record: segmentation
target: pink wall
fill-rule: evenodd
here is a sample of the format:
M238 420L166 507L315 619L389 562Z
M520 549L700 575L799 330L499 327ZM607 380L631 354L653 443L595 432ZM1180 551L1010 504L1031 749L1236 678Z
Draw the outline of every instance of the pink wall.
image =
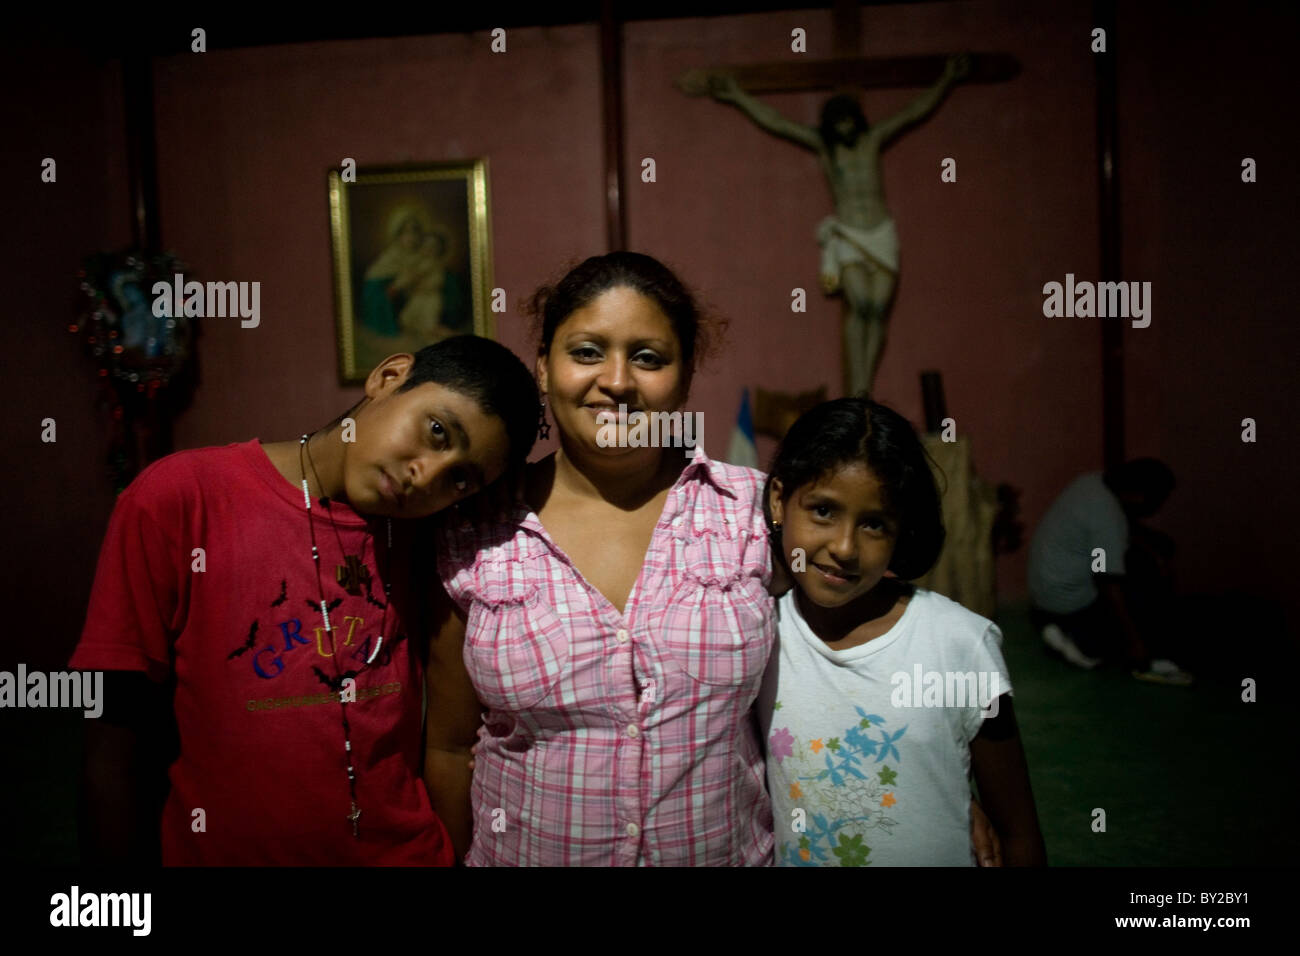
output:
M323 424L354 402L361 392L339 387L325 174L351 156L359 166L488 156L494 284L507 290L508 314L495 317L499 339L523 355L529 354L528 329L517 308L523 298L564 261L603 249L598 38L594 25L510 31L506 54L492 54L487 33L247 49L163 58L157 65L160 188L164 239L208 279L262 281L262 321L254 330L220 319L207 322L202 347L203 388L177 430L177 446L190 447L259 437L278 440Z
M119 65L93 63L80 56L36 47L8 51L0 61L0 86L8 92L0 106L5 145L0 162L10 234L3 256L4 324L7 342L4 354L5 411L0 423L7 464L0 473L6 539L0 571L7 611L0 646L0 669L9 670L20 660L37 669L62 667L81 627L99 546L113 500L107 462L108 416L97 409L93 366L67 328L79 305L77 271L87 251L125 246L130 237ZM47 157L56 160L56 183L41 182L42 161ZM56 442L42 442L42 420L54 418Z
M510 31L506 55L491 54L487 33L255 48L162 58L155 62L163 239L204 278L262 282L261 327L209 320L201 343L203 384L176 431L177 447L291 436L340 412L358 393L337 384L325 173L348 155L365 164L488 156L495 284L506 289L510 311L496 318L499 338L528 358L533 344L517 305L540 283L583 256L605 250L597 30L593 25ZM1179 7L1123 9L1118 31L1126 278L1154 282L1153 327L1127 331L1130 452L1165 455L1183 481L1163 520L1180 541L1188 587L1248 584L1285 592L1280 548L1264 535L1295 524L1295 465L1282 444L1296 334L1282 303L1294 254L1281 218L1295 208L1287 145L1270 110L1282 81L1284 22L1224 5L1189 23ZM959 87L931 121L901 138L885 157L886 192L901 234L903 271L877 395L920 421L919 369L942 369L949 406L984 478L1018 485L1030 528L1069 477L1101 462L1099 320L1043 318L1041 285L1064 276L1097 277L1097 237L1091 4L982 1L864 7L863 53L889 55L965 50L1011 52L1024 68L1013 83ZM735 110L678 94L670 80L687 67L790 59L789 30L806 28L809 59L831 54L828 11L634 23L625 27L628 223L631 247L663 257L732 322L729 343L697 379L692 406L705 412L709 454L724 452L742 385L795 390L838 381L838 304L817 292L815 228L831 198L812 157L755 129ZM111 498L102 472L103 424L94 409L89 367L63 329L80 254L128 241L119 73L65 49L5 64L11 90L30 91L4 104L17 146L4 156L18 218L36 238L11 250L12 327L32 346L24 362L10 358L9 447L34 468L6 470L6 504L23 546L0 569L22 594L50 595L54 609L21 611L14 633L36 633L53 661L74 642ZM783 94L769 101L793 119L815 123L820 96ZM920 91L887 89L864 95L868 118L886 116ZM1002 596L1022 596L1024 550L999 563ZM41 156L62 156L57 188L38 184ZM1260 443L1241 446L1239 420L1250 414L1260 422ZM1240 156L1259 160L1260 183L1240 184ZM39 443L40 418L59 420L58 445ZM791 288L808 289L808 314L789 313ZM958 183L940 182L939 161L957 159ZM640 182L641 160L656 159L657 183Z
M1300 347L1293 282L1296 265L1296 219L1300 197L1295 178L1296 133L1284 92L1294 91L1296 15L1247 5L1221 6L1190 25L1142 5L1121 5L1124 43L1142 54L1120 57L1124 254L1125 277L1152 281L1153 317L1150 328L1126 330L1127 423L1130 454L1157 454L1172 466L1181 483L1157 521L1180 545L1178 564L1184 586L1214 592L1236 587L1284 601L1293 635L1300 625L1300 594L1295 585L1294 533L1300 526L1300 458L1295 451L1296 368ZM1257 183L1245 184L1241 177L1243 157L1257 160ZM1257 443L1242 443L1242 421L1256 419Z
M930 121L897 139L884 158L885 191L900 234L902 271L875 395L921 424L920 369L940 368L957 431L973 440L976 467L986 479L1022 487L1025 516L1035 521L1065 481L1101 457L1099 336L1093 323L1046 320L1041 313L1043 282L1095 272L1097 259L1092 63L1086 42L1088 4L1052 5L1002 2L881 6L863 9L863 54L900 55L961 51L1010 52L1022 62L1022 75L1008 84L958 87ZM831 56L830 12L797 11L732 18L644 22L627 28L629 235L632 246L667 256L731 321L731 348L696 385L695 404L705 412L707 449L724 451L742 384L801 391L828 382L839 394L839 301L824 298L817 287L816 225L833 207L816 158L755 128L740 112L709 100L688 100L670 84L685 69L716 64L800 60L789 48L792 28L807 30L809 59ZM815 125L824 94L787 94L765 98L790 119ZM868 120L888 116L921 90L883 90L863 95ZM1024 549L999 562L1000 590L1009 596L1023 593ZM957 183L940 182L940 163L945 156L957 159ZM791 289L808 291L808 314L790 312ZM659 182L640 182L640 160L655 157ZM775 443L763 440L759 455L766 464Z

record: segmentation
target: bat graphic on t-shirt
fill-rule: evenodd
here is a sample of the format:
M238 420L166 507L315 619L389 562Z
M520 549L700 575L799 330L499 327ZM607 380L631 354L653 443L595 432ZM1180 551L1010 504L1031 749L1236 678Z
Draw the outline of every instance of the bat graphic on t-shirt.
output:
M338 692L342 690L343 682L349 678L354 678L361 672L357 670L349 670L335 677L329 676L317 666L313 666L312 670L316 674L317 678L334 692Z
M278 607L287 601L287 579L282 579L279 597L271 602L271 607Z
M250 628L248 636L244 644L237 648L228 655L227 660L232 660L251 649L254 645L258 628L258 622L255 618Z
M335 609L342 603L343 599L341 597L334 600L327 605L327 610L332 611ZM320 604L316 601L307 600L306 602L310 608L319 613L320 609Z

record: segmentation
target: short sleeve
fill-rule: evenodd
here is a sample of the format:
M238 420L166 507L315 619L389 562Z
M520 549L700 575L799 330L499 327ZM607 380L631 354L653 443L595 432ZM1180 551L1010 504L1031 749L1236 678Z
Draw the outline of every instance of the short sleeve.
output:
M765 588L770 585L773 574L773 562L770 537L763 505L764 475L760 472L753 472L755 479L753 498L754 504L750 524L750 536L745 557L746 563L755 565L760 572L762 582Z
M182 490L168 470L154 466L139 477L119 498L114 507L99 558L82 636L68 666L79 669L142 671L158 682L170 675L172 642L183 627L189 577L189 557L179 555L180 523L185 507Z
M446 592L462 611L467 613L472 602L472 589L478 546L469 524L457 516L449 520L440 522L435 532L435 550L438 576Z
M740 550L741 566L747 574L758 576L765 588L769 586L773 573L771 546L762 500L765 477L763 472L751 468L715 464L714 467L724 468L729 487L733 490L736 496L735 507L739 532L743 539Z
M507 511L499 510L472 520L453 509L439 519L436 529L434 550L438 576L446 592L466 615L479 596L485 581L483 566L502 560L508 555L521 560L528 560L546 551L546 546L534 535L525 530L527 522L521 510Z
M983 723L985 710L984 706L1005 694L1013 693L1009 672L1001 650L1002 634L996 624L989 622L983 633L972 648L972 663L970 668L976 675L978 706L965 708L964 719L967 744L979 733Z

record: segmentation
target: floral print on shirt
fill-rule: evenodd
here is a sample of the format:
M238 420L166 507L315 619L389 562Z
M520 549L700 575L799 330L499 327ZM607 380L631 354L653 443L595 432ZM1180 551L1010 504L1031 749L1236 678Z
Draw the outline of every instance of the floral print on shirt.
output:
M837 735L802 741L786 727L773 727L768 739L768 758L780 767L779 773L790 782L790 799L802 800L804 832L797 834L799 841L782 840L777 849L778 861L784 865L807 866L869 866L871 849L866 839L877 840L898 823L885 812L897 804L896 789L899 771L893 765L902 761L897 744L906 733L907 725L891 732L884 718L855 707L861 720Z

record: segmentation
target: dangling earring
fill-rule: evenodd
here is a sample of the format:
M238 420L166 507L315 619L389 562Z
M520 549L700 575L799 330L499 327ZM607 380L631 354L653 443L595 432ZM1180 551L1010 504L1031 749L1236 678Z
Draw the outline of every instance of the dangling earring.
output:
M541 400L538 428L538 440L545 440L549 438L550 426L546 419L546 396L542 395Z

